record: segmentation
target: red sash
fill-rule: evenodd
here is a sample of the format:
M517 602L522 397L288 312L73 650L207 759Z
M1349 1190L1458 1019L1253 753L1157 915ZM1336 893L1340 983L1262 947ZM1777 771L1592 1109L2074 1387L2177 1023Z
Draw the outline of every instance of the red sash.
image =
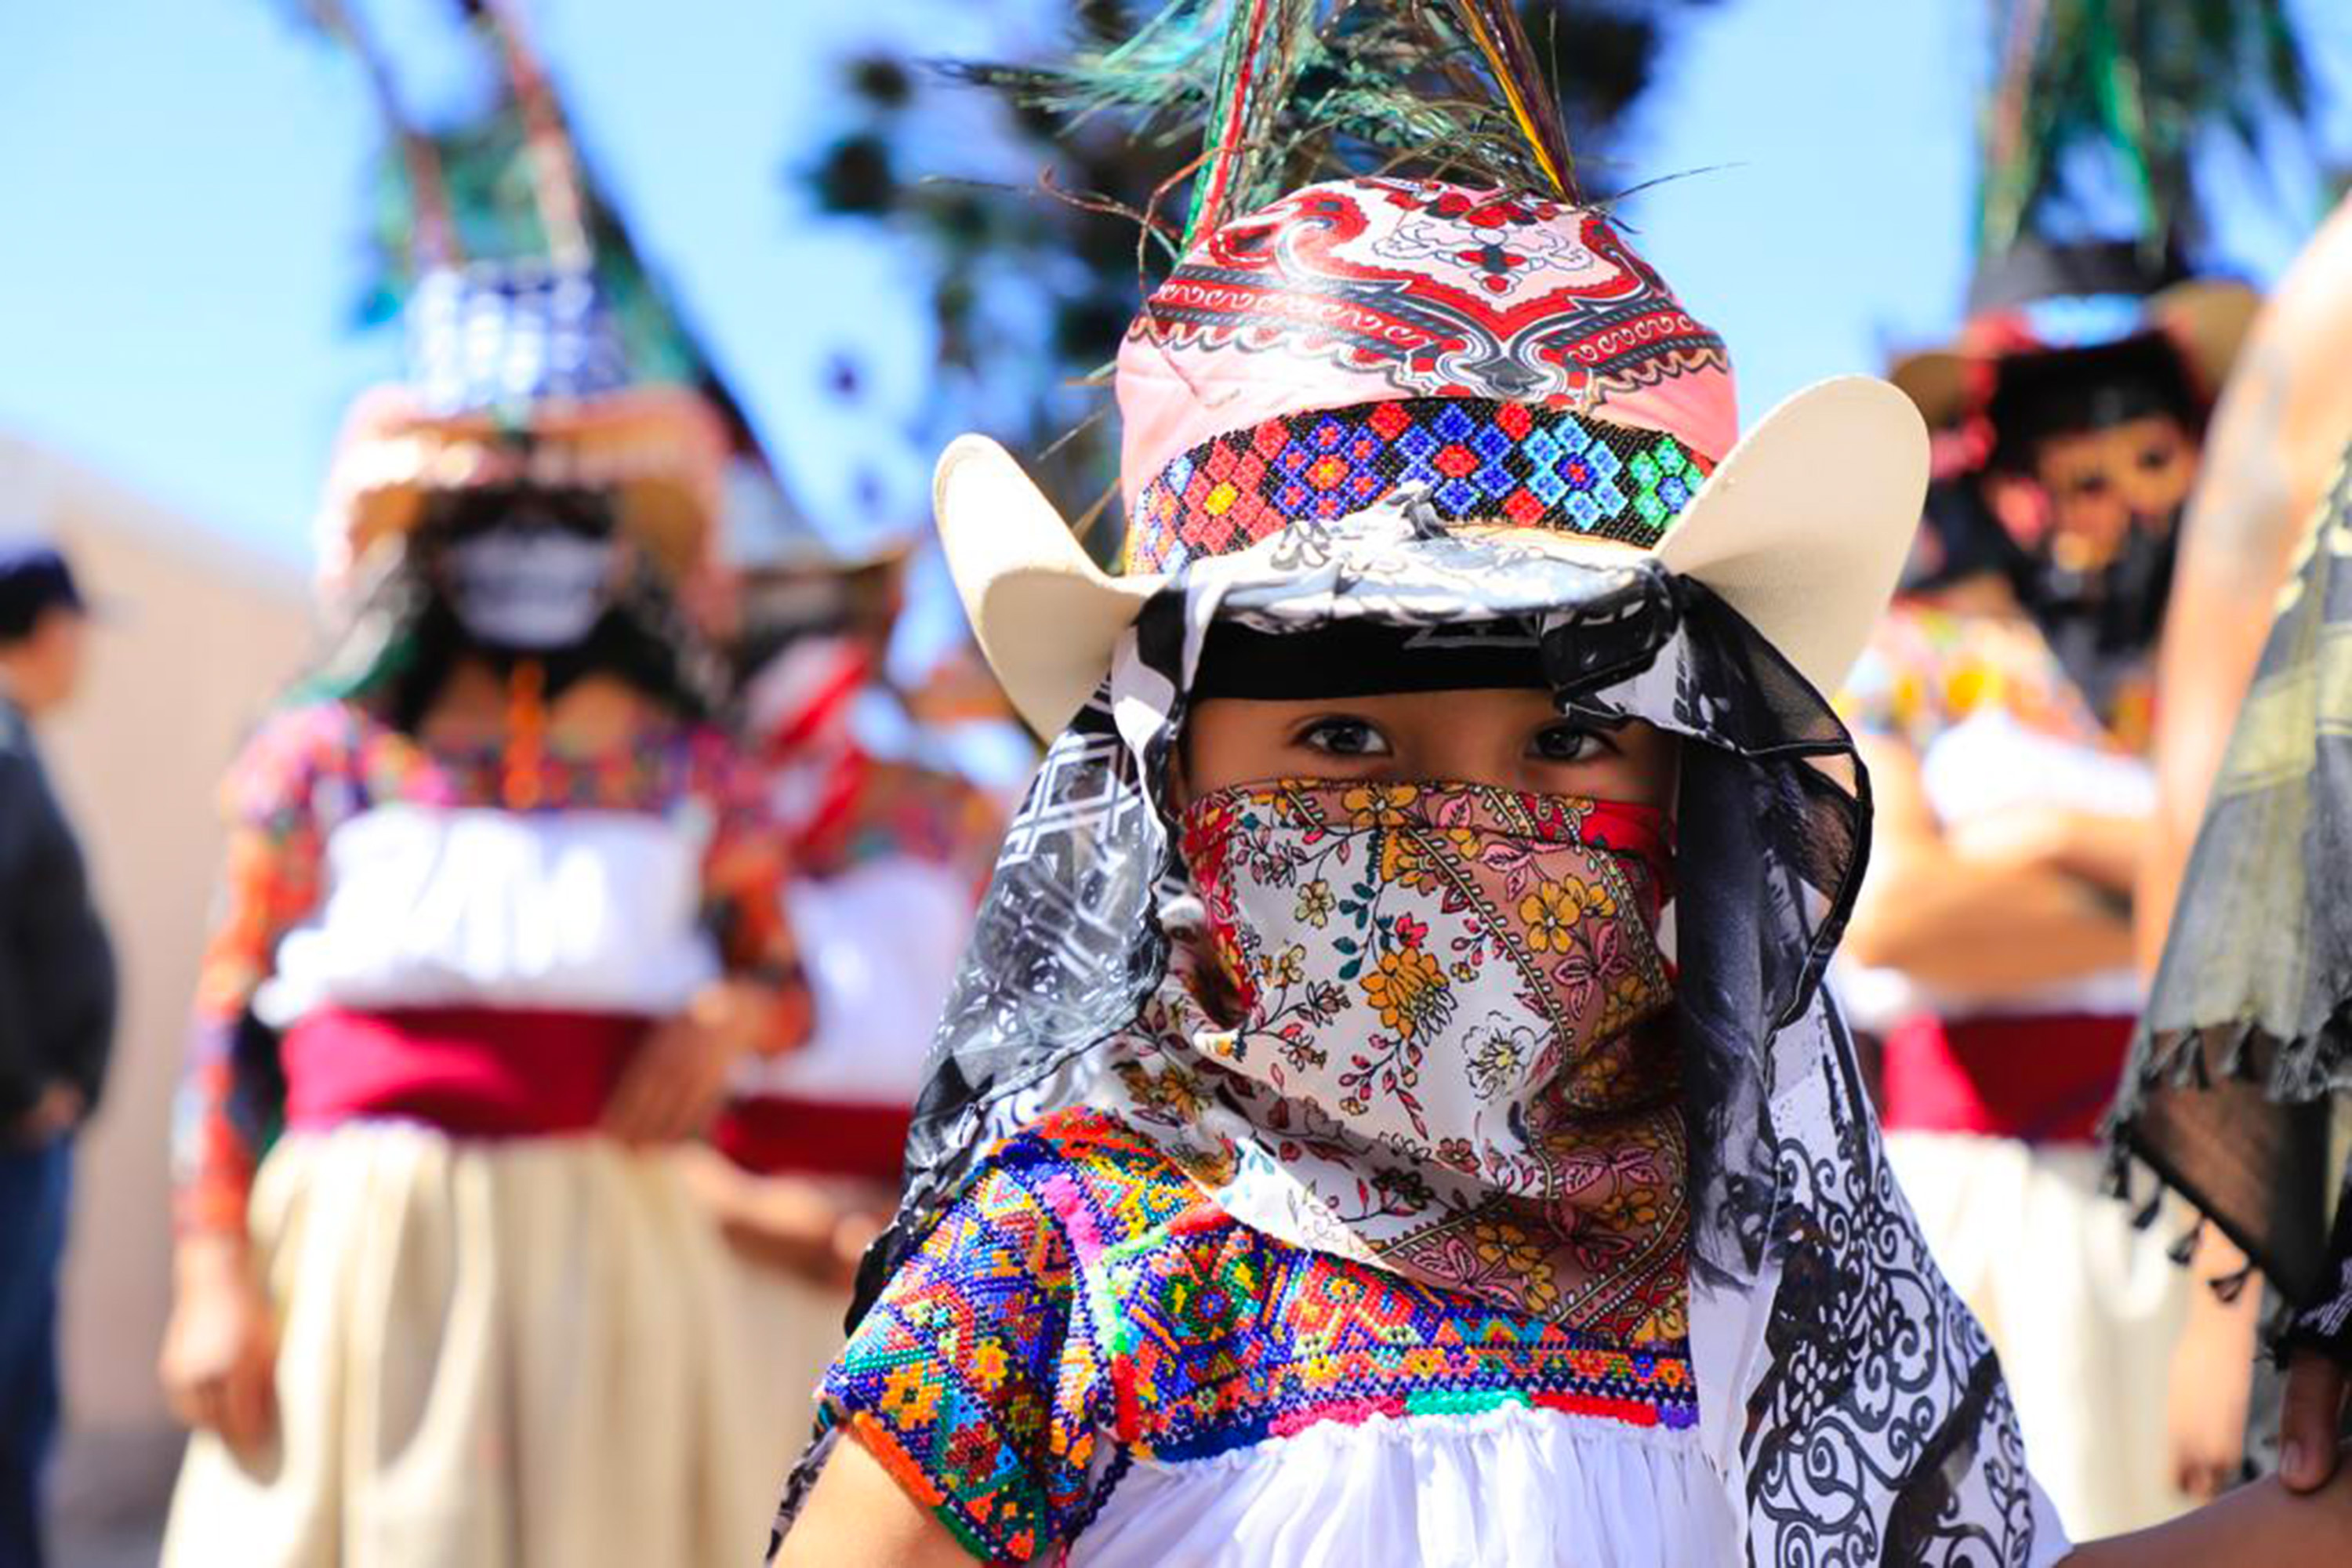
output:
M2031 1142L2089 1142L2095 1139L2100 1121L2117 1089L2135 1021L2126 1016L2076 1014L1941 1020L1927 1015L1904 1021L1885 1037L1883 1125L1889 1131L1962 1132L2019 1139Z
M713 1142L737 1164L758 1174L797 1173L859 1177L896 1189L900 1182L911 1115L908 1107L809 1100L778 1096L760 1096L731 1102L712 1132Z
M284 1037L279 1050L287 1079L287 1121L292 1128L319 1131L361 1117L413 1120L463 1137L530 1137L584 1131L596 1125L624 1067L651 1025L644 1016L552 1010L452 1007L365 1012L328 1008L302 1018Z

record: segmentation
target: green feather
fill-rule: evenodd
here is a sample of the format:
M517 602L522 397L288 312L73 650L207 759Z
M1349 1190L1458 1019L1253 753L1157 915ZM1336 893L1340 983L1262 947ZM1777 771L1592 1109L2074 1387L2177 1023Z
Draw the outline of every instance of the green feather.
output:
M1994 0L1993 17L2002 53L1984 123L1978 204L1979 252L1992 255L2044 228L2079 199L2080 159L2105 157L2136 198L2142 240L2157 248L2200 226L2202 215L2192 163L2200 143L2221 135L2259 153L2268 122L2308 132L2311 118L2308 72L2287 0Z
M1142 137L1165 143L1197 139L1203 151L1183 224L1161 237L1179 249L1192 235L1318 178L1372 171L1438 174L1464 182L1570 195L1546 169L1546 157L1567 163L1553 90L1538 78L1515 15L1503 5L1464 6L1461 0L1172 0L1116 45L1078 49L1067 62L1047 67L950 65L947 69L1068 117L1118 114ZM1540 153L1507 101L1502 74L1517 83L1546 147ZM1465 10L1484 23L1495 52L1483 51L1462 17Z

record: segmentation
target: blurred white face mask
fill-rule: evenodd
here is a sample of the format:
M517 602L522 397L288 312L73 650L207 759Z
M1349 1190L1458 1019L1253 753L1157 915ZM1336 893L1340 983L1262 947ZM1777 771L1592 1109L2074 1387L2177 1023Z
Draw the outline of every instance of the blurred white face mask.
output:
M572 647L585 640L610 604L617 544L611 537L593 538L562 527L523 524L494 526L448 547L444 556L446 590L453 611L469 634L484 645L514 651L548 652Z

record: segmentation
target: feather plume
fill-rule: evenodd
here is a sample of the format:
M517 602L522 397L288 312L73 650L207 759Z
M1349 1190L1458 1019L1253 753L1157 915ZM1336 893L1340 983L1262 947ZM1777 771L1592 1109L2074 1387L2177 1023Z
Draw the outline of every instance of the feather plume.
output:
M1578 197L1573 176L1573 160L1558 100L1536 67L1533 51L1516 7L1504 0L1448 0L1448 6L1465 34L1478 49L1532 153L1546 172L1555 193L1571 202Z
M1995 255L2041 228L2077 195L2084 153L2105 156L2132 199L2142 240L2156 248L2198 226L2199 213L2191 155L2200 140L2218 133L2259 152L2268 116L2307 129L2310 113L2309 79L2287 0L1992 0L1997 49L1996 79L1984 119L1979 205L1979 253Z
M554 91L530 41L521 15L510 0L476 0L472 6L506 68L513 98L524 124L534 192L551 258L562 266L586 266L593 257L575 148Z
M1139 135L1168 144L1197 137L1201 147L1186 222L1160 237L1180 251L1193 237L1313 179L1368 170L1418 172L1576 199L1573 163L1556 95L1536 66L1533 49L1510 0L1171 0L1118 43L1079 51L1068 63L1047 67L948 65L947 70L1066 116L1115 113L1131 120Z
M302 0L302 14L324 35L349 49L362 68L384 132L399 154L410 214L411 260L421 266L447 264L458 259L457 241L437 150L405 112L389 60L354 13L339 0Z
M1234 192L1255 186L1255 172L1274 143L1278 119L1297 85L1297 76L1312 47L1317 0L1234 0L1223 61L1210 99L1203 143L1204 163L1195 182L1192 209L1185 226L1182 243L1187 245L1204 228L1214 229L1234 214Z

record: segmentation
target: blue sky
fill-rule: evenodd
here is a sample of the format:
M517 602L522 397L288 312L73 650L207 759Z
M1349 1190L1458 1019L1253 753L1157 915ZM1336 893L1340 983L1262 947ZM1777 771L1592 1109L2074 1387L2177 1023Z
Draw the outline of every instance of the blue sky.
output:
M9 205L0 252L0 424L54 443L246 542L300 560L329 443L350 395L396 370L396 338L351 325L362 261L359 184L376 138L371 111L350 64L285 22L286 0L108 0L101 5L0 5L0 187ZM839 112L834 62L856 45L897 39L939 55L997 53L1041 41L1042 0L537 0L540 34L591 153L719 352L804 500L843 531L921 521L928 458L898 426L927 375L927 341L902 258L867 231L811 223L788 176ZM1642 175L1727 165L1664 185L1630 207L1643 250L1731 345L1748 416L1820 375L1880 367L1890 347L1928 340L1949 326L1963 281L1981 0L1726 0L1685 28L1628 150ZM2308 169L2230 169L2226 255L2251 276L2270 277L2315 218ZM366 5L428 110L465 86L442 0L374 0ZM2329 106L2321 140L2339 160L2352 145L2352 6L2305 0ZM872 395L854 408L824 395L824 366L845 347L860 351ZM889 478L883 517L855 516L847 475L861 461Z

